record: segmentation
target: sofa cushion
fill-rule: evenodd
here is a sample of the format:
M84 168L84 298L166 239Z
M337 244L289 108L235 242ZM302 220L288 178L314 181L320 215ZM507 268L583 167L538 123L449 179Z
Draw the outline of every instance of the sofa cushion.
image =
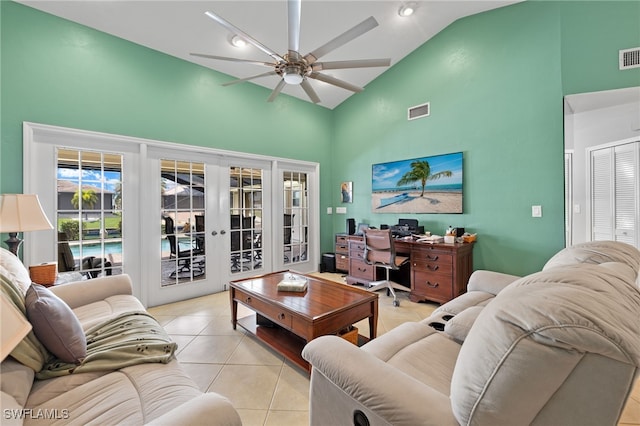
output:
M21 291L22 295L25 295L31 283L30 274L18 257L6 249L0 247L0 271L11 280L14 284L18 286Z
M16 361L10 357L9 357L0 363L0 370L2 375L2 379L0 382L0 388L2 392L14 398L17 404L23 407L31 390L34 378L34 371L30 368Z
M626 264L633 268L636 272L640 270L640 252L634 247L625 243L613 241L590 241L592 242L581 243L564 249L560 251L550 259L546 263L542 270L560 266L566 266L580 264L599 264L609 262L617 262Z
M66 362L79 364L86 356L87 346L85 334L76 316L66 303L49 291L46 287L36 284L32 284L27 291L25 299L26 315L33 327L34 334L47 349L59 359Z
M122 294L106 297L105 299L74 308L73 311L85 331L93 326L104 323L121 314L128 312L145 312L145 309L138 299L131 295Z

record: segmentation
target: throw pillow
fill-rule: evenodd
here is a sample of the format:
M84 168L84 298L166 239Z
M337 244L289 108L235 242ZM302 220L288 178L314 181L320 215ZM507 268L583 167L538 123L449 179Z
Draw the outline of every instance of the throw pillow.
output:
M25 301L27 318L33 326L33 330L36 336L45 347L61 361L78 364L86 357L87 347L85 334L79 321L69 306L44 286L33 283L27 291Z

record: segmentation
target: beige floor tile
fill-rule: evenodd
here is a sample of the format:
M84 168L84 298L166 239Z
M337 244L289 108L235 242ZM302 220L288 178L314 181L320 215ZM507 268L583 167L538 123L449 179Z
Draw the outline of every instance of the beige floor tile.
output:
M197 336L179 335L170 335L171 339L178 344L178 349L176 353L178 354Z
M309 415L308 411L283 411L269 410L266 421L264 426L304 426L309 425Z
M179 362L204 363L215 363L222 364L226 362L244 337L242 336L196 336L178 355Z
M191 363L186 363L182 362L181 365L186 372L196 383L202 392L206 392L209 387L222 369L223 364L213 364Z
M622 414L620 420L619 424L630 425L640 425L640 402L639 402L632 398L630 398L627 402Z
M639 402L640 402L640 378L636 381L635 386L631 393L631 396Z
M209 388L209 391L221 394L229 398L236 408L263 409L268 409L271 402L282 366L225 365L212 384Z
M281 372L270 408L270 410L303 411L308 411L309 407L309 387L310 381L307 373L298 368L285 364Z
M171 321L177 318L176 316L170 315L153 315L157 322L163 327Z
M281 366L284 362L284 357L263 344L253 337L248 334L239 344L230 357L227 363L237 365L268 365Z
M238 327L234 331L231 322L231 315L229 314L227 315L218 315L210 318L211 320L208 324L199 334L202 335L230 335L245 334L242 328Z
M180 316L163 326L167 333L174 335L197 335L204 330L213 318L209 316L195 316L189 315L187 316Z
M243 426L263 426L266 420L268 410L243 409L235 408L240 416Z

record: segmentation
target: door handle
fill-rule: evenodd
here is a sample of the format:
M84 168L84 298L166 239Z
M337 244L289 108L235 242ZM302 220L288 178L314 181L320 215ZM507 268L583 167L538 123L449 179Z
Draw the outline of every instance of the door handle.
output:
M215 230L211 232L212 237L213 236L216 236L217 234L217 230L216 232Z
M226 233L226 231L225 230L221 230L220 233L221 235L225 235Z

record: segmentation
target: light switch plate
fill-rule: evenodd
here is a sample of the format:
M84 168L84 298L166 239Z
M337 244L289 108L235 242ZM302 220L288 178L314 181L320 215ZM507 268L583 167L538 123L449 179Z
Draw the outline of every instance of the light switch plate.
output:
M336 207L336 213L339 214L346 214L347 212L347 208L345 207Z
M542 217L542 206L538 205L533 205L532 208L532 217Z
M334 212L333 211L332 207L327 207L327 214L330 215Z

